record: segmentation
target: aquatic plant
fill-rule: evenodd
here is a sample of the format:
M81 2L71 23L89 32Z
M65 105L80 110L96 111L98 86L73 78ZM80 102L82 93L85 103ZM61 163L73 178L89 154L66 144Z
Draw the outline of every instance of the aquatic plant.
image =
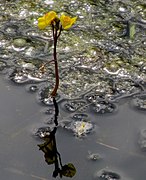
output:
M51 96L54 97L56 96L59 85L59 72L58 68L57 53L57 43L62 31L65 30L67 30L72 27L72 26L76 21L77 17L74 17L72 18L63 14L59 17L54 11L50 11L43 16L39 18L38 19L38 28L42 30L50 26L52 27L53 41L54 45L53 52L53 60L55 64L55 78L56 80L54 88L51 93Z
M53 131L50 132L50 135L45 135L44 138L45 142L42 144L40 144L38 145L40 149L41 150L45 153L44 158L45 156L45 161L46 161L48 165L53 164L55 165L55 169L53 173L53 177L57 177L59 175L62 179L62 176L71 177L72 177L76 174L76 170L73 164L71 163L65 164L67 165L62 165L61 158L61 157L57 149L55 134L56 134L58 123L58 117L59 111L57 103L55 99L59 85L59 74L57 56L57 43L62 31L64 30L68 30L76 21L77 17L72 18L63 14L59 17L58 16L55 11L50 11L43 16L39 18L38 19L38 28L42 30L48 27L49 26L51 26L52 30L53 40L53 46L54 44L53 51L53 59L55 66L55 76L56 82L55 80L55 85L50 95L51 95L55 109L54 120L55 127L54 127Z

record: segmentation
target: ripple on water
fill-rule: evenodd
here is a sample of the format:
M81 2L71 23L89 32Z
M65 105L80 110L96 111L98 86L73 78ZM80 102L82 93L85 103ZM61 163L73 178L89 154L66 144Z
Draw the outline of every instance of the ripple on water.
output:
M146 129L141 129L143 130L140 130L138 143L139 143L140 148L142 151L146 151Z

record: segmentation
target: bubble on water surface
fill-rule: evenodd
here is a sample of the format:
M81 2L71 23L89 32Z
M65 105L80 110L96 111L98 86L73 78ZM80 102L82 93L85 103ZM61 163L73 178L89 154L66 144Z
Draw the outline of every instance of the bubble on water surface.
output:
M28 86L27 87L27 91L34 93L35 92L39 89L37 85L30 85Z
M51 88L50 88L46 86L47 87L42 87L39 92L38 97L41 102L46 105L53 105L53 98L51 96L52 88L52 86L50 86ZM61 99L61 97L58 93L57 96L55 98L58 103Z
M43 77L43 75L38 72L32 71L27 70L29 69L23 68L16 68L12 70L9 74L9 78L14 82L20 84L31 82L37 82L35 83L42 82L43 82L47 80L47 79Z
M114 112L117 108L118 107L114 104L109 102L103 101L98 101L100 102L96 102L93 107L93 109L95 112L104 114L105 113L110 113Z
M48 5L54 4L54 1L52 0L45 0L44 3Z
M86 102L82 101L77 101L79 100L75 101L77 100L73 101L68 101L68 102L64 104L65 109L70 112L74 112L78 110L81 111L83 110L84 111L83 107L85 106Z
M29 57L36 55L37 51L36 51L35 47L31 46L32 47L28 47L25 52L25 54L28 58Z
M95 93L90 93L85 96L85 100L86 98L89 102L94 103L98 102L99 100L103 100L105 95L105 93L101 92L97 92Z
M72 117L73 119L78 120L86 119L88 116L87 114L79 113L75 113Z
M101 155L100 155L97 153L92 153L90 151L87 157L87 159L91 160L92 161L97 161L101 159Z
M45 138L45 136L49 136L51 131L51 128L49 127L42 127L38 128L34 134L36 134L34 135L40 138Z
M12 81L19 84L25 83L29 81L26 73L22 71L19 71L15 70L9 75L11 76L9 76Z
M112 171L106 170L101 170L95 174L95 180L121 180L121 176L117 173Z
M15 36L18 32L19 27L17 25L9 24L8 26L7 24L4 30L4 33L7 35L11 35Z

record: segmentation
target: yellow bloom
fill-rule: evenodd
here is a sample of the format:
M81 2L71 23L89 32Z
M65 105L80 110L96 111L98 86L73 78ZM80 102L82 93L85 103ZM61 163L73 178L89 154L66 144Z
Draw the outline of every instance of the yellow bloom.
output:
M71 18L69 16L61 15L60 19L62 27L64 27L62 28L66 30L69 29L76 21L77 17Z
M53 22L52 21L56 19L57 17L58 19L56 12L52 11L51 11L47 13L43 16L39 18L38 19L38 25L39 29L44 29L49 25Z

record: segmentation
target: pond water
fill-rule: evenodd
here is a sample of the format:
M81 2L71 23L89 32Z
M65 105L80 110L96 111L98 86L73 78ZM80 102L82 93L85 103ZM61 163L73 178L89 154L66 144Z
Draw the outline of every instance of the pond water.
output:
M0 176L1 180L41 180L54 179L52 175L57 166L70 168L68 173L72 170L75 174L71 179L78 180L146 180L146 117L146 12L146 4L145 0L75 0L68 1L46 0L33 0L33 2L28 0L1 0L0 5L0 94L1 101L0 110L1 117L0 126L0 140L1 144L0 157L1 161L0 166ZM58 123L57 129L54 124L54 114L56 114L52 100L48 96L52 89L55 81L54 66L50 61L52 60L52 52L53 46L51 29L39 30L37 26L37 18L52 10L56 11L59 15L63 12L73 17L78 16L76 24L68 31L63 31L58 42L57 52L59 64L60 84L56 100L59 108ZM52 153L52 147L57 150L55 155L51 156L48 152ZM62 179L69 179L66 174ZM57 179L61 179L58 174Z

